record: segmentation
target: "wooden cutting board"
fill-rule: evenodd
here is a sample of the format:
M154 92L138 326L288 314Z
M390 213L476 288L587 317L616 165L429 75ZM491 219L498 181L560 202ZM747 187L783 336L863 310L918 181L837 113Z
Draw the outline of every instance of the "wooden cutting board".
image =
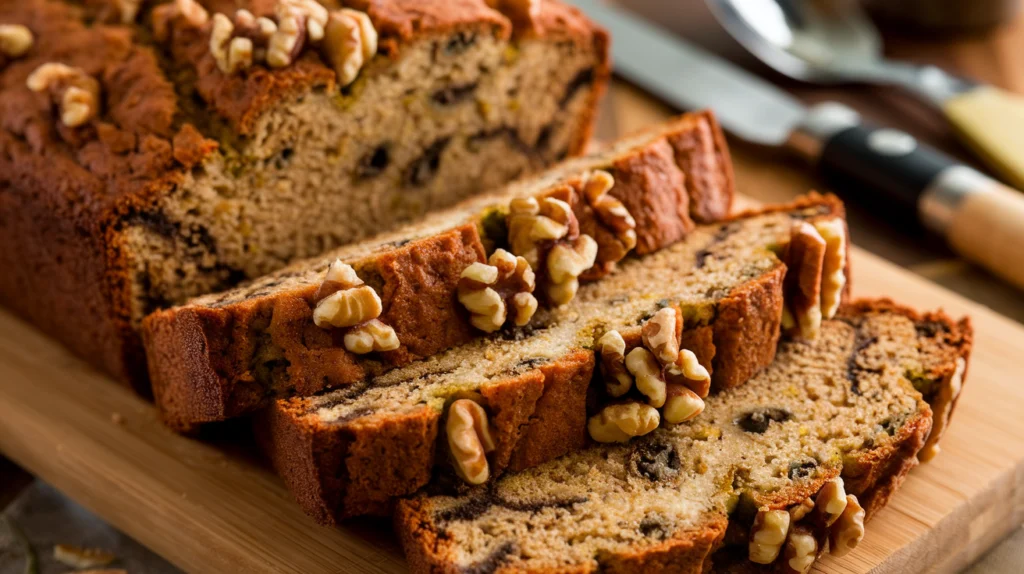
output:
M0 451L28 470L52 484L183 569L198 572L405 572L400 550L384 522L356 521L341 529L320 528L299 511L280 482L251 452L191 440L172 434L160 425L152 406L85 365L54 342L5 311L0 311ZM976 328L976 342L963 397L937 459L914 470L891 504L870 523L865 540L857 550L841 560L823 559L816 568L828 572L912 572L928 568L953 572L965 566L1024 520L1024 383L1020 382L1024 343L1024 329L1017 324L858 249L853 256L856 295L886 294L921 308L944 308L953 315L971 314Z

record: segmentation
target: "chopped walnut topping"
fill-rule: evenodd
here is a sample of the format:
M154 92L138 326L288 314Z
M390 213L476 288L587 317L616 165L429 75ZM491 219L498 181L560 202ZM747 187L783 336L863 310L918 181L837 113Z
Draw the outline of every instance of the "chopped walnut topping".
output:
M602 336L597 345L601 368L607 392L611 397L621 397L631 390L633 383L633 378L627 370L625 364L625 354L626 344L620 333L615 330L610 330Z
M865 512L855 495L848 494L846 507L836 521L829 529L829 551L833 556L841 557L847 554L855 548L863 538L865 533L864 526Z
M706 368L701 365L693 352L687 349L681 349L675 362L665 366L665 377L668 382L685 386L694 392L701 398L707 397L710 389L711 378Z
M813 224L815 228L826 243L826 247L822 271L821 301L821 311L824 319L832 319L838 309L846 283L845 269L846 263L846 228L844 219L836 217L832 219L817 221Z
M298 56L302 50L306 36L305 18L303 14L297 10L289 8L286 3L279 3L277 11L277 29L269 39L267 51L267 64L274 69L289 66Z
M600 443L627 442L633 437L646 435L656 429L660 422L660 415L654 407L637 402L609 405L588 420L588 431L592 439Z
M355 80L363 66L373 58L377 50L378 35L369 17L364 13L350 9L344 9L331 13L326 25L324 38L321 48L322 55L335 70L340 86L347 86Z
M106 550L91 548L84 548L72 545L62 544L56 544L53 549L54 559L67 566L75 569L96 568L108 565L117 558L114 554Z
M40 66L26 79L27 88L35 92L49 92L51 99L58 105L62 121L66 126L74 128L86 124L99 114L100 86L98 81L79 68L75 68L59 63L48 63Z
M501 12L509 18L512 22L518 26L527 26L537 18L540 12L540 4L541 0L486 0L487 4L492 8Z
M603 225L611 229L614 233L618 244L612 253L607 250L612 246L606 246L602 257L609 262L617 262L626 256L637 244L636 222L623 203L608 193L615 185L614 179L610 173L599 169L583 176L581 188L582 196Z
M513 253L525 257L536 269L540 264L540 243L551 242L568 237L575 227L578 234L578 227L570 207L566 202L550 197L540 201L532 197L513 199L510 203L510 212L508 218L508 237L510 247Z
M556 243L549 253L547 260L547 267L549 282L547 289L547 295L552 302L557 305L566 305L574 298L579 286L579 276L585 271L593 266L596 260L598 247L596 241L588 235L581 235L568 243Z
M118 15L119 19L122 24L129 24L134 23L141 7L142 0L112 0L114 9Z
M667 365L674 363L678 359L679 347L677 336L677 310L669 306L659 310L649 319L645 322L642 328L642 336L643 344L653 353L660 363Z
M462 272L458 286L458 299L471 314L470 321L477 328L486 332L496 332L507 322L509 304L515 312L512 320L516 326L524 326L529 322L538 307L536 298L532 294L535 284L535 275L528 262L522 257L517 257L502 249L498 249L490 257L488 264L477 262L470 265Z
M683 385L668 383L666 387L666 398L662 413L663 419L670 424L678 424L693 419L703 412L705 405L704 401L694 391Z
M352 328L344 337L344 345L347 350L356 354L365 354L375 351L391 351L400 348L400 342L393 328L377 319L371 319Z
M819 334L822 315L820 297L822 270L826 247L826 242L811 224L802 221L796 223L791 230L790 240L785 250L784 260L788 268L784 283L785 306L783 316L783 326L788 329L795 329L802 338L813 339Z
M770 510L763 508L757 512L751 531L749 546L749 558L752 562L760 564L771 564L778 556L787 537L790 525L790 513L784 510Z
M662 374L662 368L653 354L644 347L636 347L626 357L626 368L634 376L637 389L645 396L652 407L659 408L665 404L667 391L666 382Z
M170 40L171 25L181 25L194 29L202 29L209 20L209 13L195 0L175 0L171 2L162 4L153 9L152 18L152 25L155 39L161 43Z
M809 571L817 556L818 542L809 529L803 526L794 526L790 532L783 551L781 569L784 574L805 574Z
M317 42L324 38L324 31L329 19L329 12L325 7L315 0L279 0L278 6L297 12L305 17L305 24L310 41Z
M28 28L22 25L12 24L0 24L0 65L2 65L4 58L17 58L22 56L30 50L34 42L32 33Z
M463 480L472 485L482 484L489 479L489 466L486 455L495 450L496 446L485 409L478 403L470 399L458 399L452 403L448 410L446 426L447 441L456 472Z
M816 496L815 501L815 514L818 518L819 522L828 527L832 526L844 512L848 503L843 480L841 477L837 477L824 484Z
M351 327L378 317L382 311L382 302L372 287L365 285L352 268L339 260L335 260L328 269L325 279L313 297L317 301L313 315L314 323L319 327Z

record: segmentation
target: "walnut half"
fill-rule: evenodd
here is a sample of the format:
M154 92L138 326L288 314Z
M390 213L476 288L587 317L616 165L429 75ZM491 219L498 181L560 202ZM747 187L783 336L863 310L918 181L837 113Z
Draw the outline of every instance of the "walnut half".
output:
M2 65L4 58L14 59L22 56L32 48L34 42L32 33L26 26L14 24L0 24L0 65Z
M489 479L489 465L486 455L495 450L496 446L485 409L472 399L458 399L450 405L445 429L450 453L456 472L463 480L472 485L482 484Z
M582 179L581 192L584 199L594 212L601 224L612 230L616 241L615 245L602 245L602 262L613 263L619 261L627 255L637 244L636 221L622 202L609 194L615 183L613 176L606 171L598 170L585 174Z
M47 92L59 108L61 120L66 126L74 128L86 124L98 115L100 102L100 86L98 81L80 68L73 67L60 63L47 63L38 67L27 77L26 86L34 92Z
M517 257L502 249L498 249L490 257L487 264L475 262L463 270L458 285L458 299L470 313L470 322L474 327L489 333L499 330L507 322L509 306L514 310L512 321L517 326L525 326L538 308L537 299L531 294L535 287L535 275L525 258Z
M785 510L771 510L763 508L757 512L751 531L749 546L749 558L752 562L760 564L771 564L778 556L787 537L791 518L789 512Z
M833 556L841 557L847 554L855 548L863 538L865 533L864 526L865 512L855 495L848 494L845 508L840 516L829 529L829 551Z
M592 439L600 443L627 442L633 437L646 435L656 429L660 423L660 415L654 407L637 402L624 403L608 405L588 420L588 432Z
M343 87L353 83L361 69L376 55L378 44L378 35L368 15L352 9L343 9L331 13L326 24L324 38L320 48L321 53L337 74L338 82Z
M786 300L783 315L783 326L788 329L795 329L802 338L813 339L819 334L822 315L820 294L823 263L826 249L826 242L812 225L801 220L792 226L789 242L785 250L784 259L788 269L784 281L784 295Z

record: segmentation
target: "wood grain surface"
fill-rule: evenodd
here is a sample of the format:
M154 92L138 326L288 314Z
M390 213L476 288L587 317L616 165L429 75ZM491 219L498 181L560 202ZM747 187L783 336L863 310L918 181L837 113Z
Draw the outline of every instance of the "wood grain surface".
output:
M301 513L277 478L249 453L176 436L161 426L151 405L93 371L58 345L6 312L0 312L0 451L37 476L49 482L181 568L195 572L328 572L373 573L406 571L396 543L380 521L355 521L340 530L319 527ZM928 566L951 572L968 564L1024 518L1024 407L1024 385L1019 384L1019 365L1024 353L1024 328L1000 316L858 249L853 256L856 295L887 294L921 308L943 308L955 315L972 314L978 337L964 393L939 455L929 464L915 469L893 501L870 525L863 545L842 560L825 559L816 567L827 572L911 572Z

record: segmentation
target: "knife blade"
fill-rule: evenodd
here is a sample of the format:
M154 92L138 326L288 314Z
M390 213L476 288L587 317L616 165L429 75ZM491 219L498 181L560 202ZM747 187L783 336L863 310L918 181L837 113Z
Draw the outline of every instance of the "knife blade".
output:
M865 203L881 216L894 217L912 213L930 230L943 236L957 252L1024 290L1024 264L1018 263L1017 251L1024 247L1024 195L922 143L908 133L863 122L855 110L833 101L808 107L770 83L623 10L596 0L567 0L611 33L614 72L681 109L710 108L727 131L748 142L786 148L816 165L825 180L847 200Z
M666 102L682 109L713 109L718 119L727 131L747 141L765 145L782 145L807 114L807 109L801 102L775 86L736 67L718 56L680 40L674 35L651 25L638 17L595 0L569 0L608 30L612 37L612 60L617 74L633 83L650 91Z

